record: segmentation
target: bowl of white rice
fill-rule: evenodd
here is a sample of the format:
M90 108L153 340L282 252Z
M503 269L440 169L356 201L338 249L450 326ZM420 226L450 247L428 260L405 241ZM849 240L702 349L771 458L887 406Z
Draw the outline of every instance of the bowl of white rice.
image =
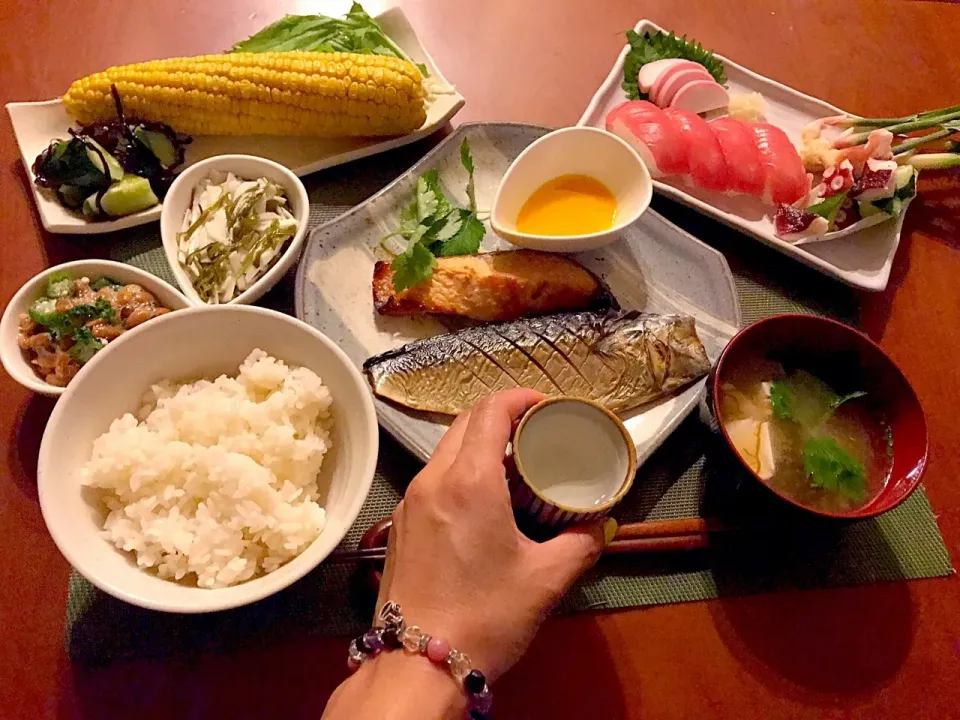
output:
M80 371L56 405L43 436L38 465L38 491L44 519L57 546L74 568L103 591L138 606L170 612L207 612L245 605L281 590L311 571L338 545L355 520L370 489L378 450L377 419L367 384L349 358L324 335L292 317L258 307L227 305L185 310L155 319L113 341Z

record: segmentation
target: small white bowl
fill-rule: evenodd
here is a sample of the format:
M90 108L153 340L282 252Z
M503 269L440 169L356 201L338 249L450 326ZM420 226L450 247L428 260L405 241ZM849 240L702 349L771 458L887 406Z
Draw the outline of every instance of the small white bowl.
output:
M517 246L545 251L572 252L594 249L613 242L624 228L634 223L649 206L652 196L652 180L648 170L636 152L623 140L603 130L589 127L568 127L551 132L532 143L514 160L501 181L491 211L491 227L498 235ZM603 183L616 198L617 210L614 224L610 229L590 234L562 236L535 235L519 232L516 220L523 205L536 190L552 179L569 174L587 175Z
M212 171L231 172L244 179L266 178L283 186L287 193L291 211L297 222L297 230L283 252L266 273L259 278L246 290L226 304L252 304L278 283L299 258L308 229L309 213L309 200L306 189L301 180L289 169L273 161L256 156L235 154L215 156L191 165L177 176L163 200L160 222L161 237L166 257L178 284L191 305L208 305L197 294L189 277L179 262L177 236L181 230L184 216L191 202L195 186Z
M154 275L131 265L105 260L82 260L61 264L45 270L32 278L19 289L4 310L0 326L0 359L5 370L16 382L33 391L48 396L58 396L64 394L65 388L50 385L36 375L18 344L18 329L20 315L26 312L35 300L44 294L48 277L55 273L66 272L76 278L87 276L92 280L107 277L126 284L137 283L153 294L161 304L173 310L179 310L191 306L186 298L171 285Z
M215 611L244 605L278 592L311 571L340 543L361 509L372 483L378 451L378 426L371 394L357 367L332 341L306 324L284 314L253 306L224 305L189 309L157 318L112 342L81 370L55 407L44 432L39 455L37 478L40 504L46 525L58 548L74 568L103 591L135 605L161 611L195 613ZM128 412L136 412L149 386L163 379L189 379L225 373L235 375L242 361L257 347L291 365L307 367L320 375L333 397L333 447L322 465L320 484L326 491L319 503L325 507L327 524L320 536L297 557L273 572L227 588L209 589L168 581L138 567L131 554L123 553L100 535L103 513L88 501L77 474L90 457L94 440L108 429L112 421Z

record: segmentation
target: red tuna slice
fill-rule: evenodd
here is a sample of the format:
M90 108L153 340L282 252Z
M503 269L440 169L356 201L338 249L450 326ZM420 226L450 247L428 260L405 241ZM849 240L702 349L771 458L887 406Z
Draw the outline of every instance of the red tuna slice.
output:
M693 112L669 108L663 112L670 119L686 140L688 152L689 172L695 185L701 188L723 192L730 189L731 175L719 143L707 122Z
M731 117L720 117L708 123L719 144L730 173L730 190L759 197L763 196L766 183L765 171L753 135L745 122Z
M791 204L806 196L810 188L810 183L798 152L783 130L767 123L749 123L748 127L754 138L766 175L765 201L777 204L782 203Z
M672 66L662 73L651 89L649 96L650 101L662 108L668 107L675 94L685 85L696 80L707 80L714 82L712 77L702 65L689 61Z
M644 101L628 101L612 109L606 117L606 129L630 144L643 160L653 177L684 174L688 171L687 152L687 145L684 138L664 112L651 103Z
M687 83L676 92L672 97L669 104L673 108L692 111L699 114L729 106L729 95L724 87L716 83L711 76L708 80L698 79Z

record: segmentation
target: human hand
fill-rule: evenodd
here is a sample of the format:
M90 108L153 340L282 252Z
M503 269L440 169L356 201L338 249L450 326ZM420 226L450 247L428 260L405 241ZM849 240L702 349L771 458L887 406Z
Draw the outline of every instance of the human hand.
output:
M545 543L536 543L520 533L514 520L503 460L513 428L524 412L544 397L533 390L513 389L480 401L472 410L459 416L439 443L429 463L411 483L404 498L395 511L377 609L388 600L401 604L405 620L467 654L491 682L512 666L526 650L547 613L583 572L592 566L617 527L613 520L570 528Z

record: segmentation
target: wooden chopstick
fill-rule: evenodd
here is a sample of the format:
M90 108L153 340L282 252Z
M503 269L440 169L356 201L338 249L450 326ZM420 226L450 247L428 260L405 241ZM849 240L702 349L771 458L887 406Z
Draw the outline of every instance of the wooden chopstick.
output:
M604 552L605 555L612 555L651 552L682 551L701 549L710 546L710 534L729 529L716 521L702 518L681 518L683 519L628 523L620 526L614 539ZM385 560L387 547L375 546L335 552L326 559L327 563L381 562ZM381 538L386 538L389 530L389 523L381 523L376 534Z

